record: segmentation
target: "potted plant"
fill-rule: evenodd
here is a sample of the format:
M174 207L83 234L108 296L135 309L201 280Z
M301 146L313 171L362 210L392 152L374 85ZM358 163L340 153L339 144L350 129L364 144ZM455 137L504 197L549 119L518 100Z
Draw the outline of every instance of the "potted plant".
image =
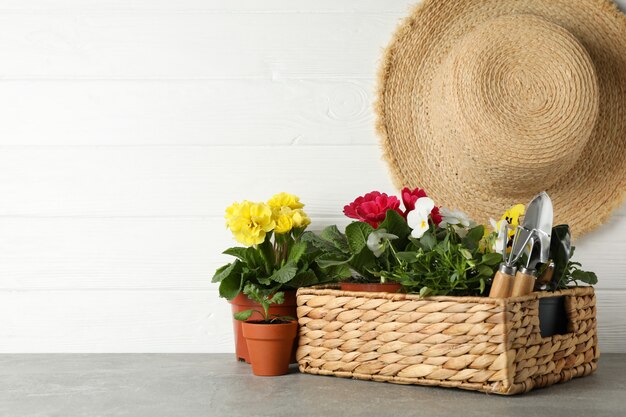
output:
M571 246L571 233L568 224L562 224L552 228L550 247L550 262L546 263L535 287L538 290L555 291L564 290L572 286L577 286L579 282L589 285L595 285L598 281L595 273L582 270L581 263L570 261L574 254L575 247ZM568 332L568 323L564 297L559 295L554 297L544 297L539 300L539 318L541 335L545 337Z
M502 257L492 252L485 242L493 237L485 234L485 226L475 226L463 212L436 207L432 199L428 198L424 190L417 188L413 190L406 188L402 190L402 210L399 198L375 191L356 199L343 209L347 216L359 220L348 225L342 234L335 225L327 227L319 236L307 231L303 237L322 251L316 262L322 267L347 265L353 273L348 280L341 281L341 289L349 291L393 292L401 290L428 295L471 292L483 293Z
M257 202L245 201L234 203L226 209L226 225L233 235L234 239L244 246L228 248L222 253L235 257L234 261L219 268L212 277L212 282L219 283L219 294L231 303L233 313L260 308L258 301L251 299L242 291L248 284L252 284L261 291L284 292L284 302L271 304L269 313L279 315L296 317L295 288L327 282L346 272L339 266L322 269L315 261L320 251L301 238L310 221L298 197L288 193L279 193L266 202ZM250 363L250 355L243 336L241 321L233 320L237 358Z
M260 306L262 310L251 309L235 313L234 318L242 322L242 329L250 354L253 373L259 376L275 376L287 374L292 353L292 349L298 326L294 316L283 316L270 313L270 306L276 304L281 305L284 301L284 293L261 289L253 283L247 283L242 292ZM257 312L263 319L250 321L251 316Z

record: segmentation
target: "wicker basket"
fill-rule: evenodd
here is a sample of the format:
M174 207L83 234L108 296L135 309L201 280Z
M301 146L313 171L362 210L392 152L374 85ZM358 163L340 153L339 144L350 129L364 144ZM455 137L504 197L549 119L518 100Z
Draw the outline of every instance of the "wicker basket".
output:
M579 287L555 293L541 292L522 297L503 299L440 296L423 299L413 295L340 291L334 287L311 287L298 290L297 300L300 335L297 356L300 372L397 383L452 387L508 395L525 392L590 374L596 369L599 356L597 345L595 296L592 287ZM541 337L539 322L539 298L564 296L566 313L568 317L567 333Z

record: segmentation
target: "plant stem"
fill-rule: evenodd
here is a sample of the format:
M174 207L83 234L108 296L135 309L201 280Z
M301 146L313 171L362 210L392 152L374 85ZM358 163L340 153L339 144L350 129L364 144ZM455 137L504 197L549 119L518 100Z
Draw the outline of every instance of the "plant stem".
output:
M399 266L402 266L402 262L400 260L397 256L397 254L390 241L389 244L389 245L391 252L393 255Z
M268 321L269 317L269 310L270 304L267 302L266 302L262 304L262 306L264 310L264 321Z

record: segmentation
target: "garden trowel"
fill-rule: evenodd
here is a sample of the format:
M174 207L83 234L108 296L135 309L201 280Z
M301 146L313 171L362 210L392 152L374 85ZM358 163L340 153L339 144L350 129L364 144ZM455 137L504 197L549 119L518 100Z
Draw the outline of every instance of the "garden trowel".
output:
M506 249L502 253L503 261L494 277L489 297L506 298L512 296L524 295L532 292L536 277L536 267L539 262L547 262L550 249L550 236L553 218L553 210L551 201L547 193L542 192L529 203L524 219L523 224L517 227L510 253L507 256ZM517 270L517 263L525 252L527 256L526 266ZM505 232L501 229L500 233Z
M540 263L547 263L550 253L550 245L553 220L553 208L551 200L547 193L543 192L538 195L530 202L525 215L523 224L518 227L512 246L511 255L513 262L516 262L524 251L527 255L526 265L519 268L515 276L512 289L511 296L520 296L532 293L537 275L537 265Z

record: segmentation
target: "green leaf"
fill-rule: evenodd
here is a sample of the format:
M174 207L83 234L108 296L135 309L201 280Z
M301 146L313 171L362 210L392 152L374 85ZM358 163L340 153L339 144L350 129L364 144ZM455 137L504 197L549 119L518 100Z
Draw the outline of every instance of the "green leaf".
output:
M411 233L411 229L408 225L406 221L397 211L393 210L388 210L386 214L385 220L379 225L378 229L385 229L389 233L396 235L399 239L392 241L392 244L397 248L406 246L406 240Z
M266 286L271 284L272 281L271 281L269 277L262 278L258 277L257 276L257 281L261 284Z
M417 262L417 252L411 251L403 251L401 252L397 252L396 254L397 258L404 262L411 263Z
M241 276L241 262L238 260L231 264L225 265L216 271L211 282L222 282L227 279L234 275Z
M249 319L255 311L256 310L251 309L249 310L247 310L235 313L233 315L236 320L245 321Z
M369 234L375 229L367 223L361 222L353 222L346 227L346 232L347 240L350 252L354 254L358 253L365 248Z
M295 239L298 240L304 232L307 226L303 226L305 227L296 228L295 226L292 230L292 234Z
M265 261L259 249L252 247L246 248L244 255L244 259L246 263L250 269L257 269L266 267Z
M428 231L423 234L423 235L420 239L420 243L425 250L431 250L436 246L437 242L434 236Z
M502 255L497 253L487 253L482 256L482 258L481 263L492 266L499 264L502 260Z
M263 295L260 288L254 284L250 282L248 282L243 289L243 294L247 296L250 300L260 303L263 301Z
M321 238L333 243L336 248L342 252L347 253L349 252L348 240L345 235L341 233L335 225L332 225L325 228L321 233Z
M460 248L459 251L464 258L468 260L472 259L473 257L472 253L467 249L465 248Z
M331 266L342 265L348 263L352 259L348 255L332 253L326 253L319 256L316 261L318 265L322 268L330 267Z
M595 273L587 271L578 270L574 270L572 273L572 278L574 281L578 281L591 285L595 285L598 281L597 276Z
M348 261L349 266L355 271L362 276L366 278L372 278L376 277L371 273L371 271L379 269L378 266L377 259L374 255L368 248L365 248L358 253L352 256Z
M464 239L466 241L472 241L478 244L483 237L484 235L484 227L483 225L479 225L469 230Z
M231 255L237 258L246 264L250 269L254 269L261 268L265 267L264 259L260 252L260 250L254 247L249 247L245 248L241 247L233 247L224 251L223 254Z
M280 291L273 294L273 295L268 301L273 304L283 304L284 302L284 292Z
M553 261L555 265L551 288L555 289L566 285L566 281L565 276L567 272L568 264L569 260L573 254L571 243L571 235L569 227L567 224L561 224L553 227L551 232L550 253L550 257Z
M488 277L490 277L495 274L492 268L486 265L479 265L477 269L478 271L478 275Z
M479 290L481 294L484 292L486 283L485 280L486 279L480 278L480 285Z
M297 264L302 256L303 256L307 249L307 243L305 242L298 242L294 243L290 250L288 257L288 261L295 263L293 264Z
M233 268L235 268L235 263L230 263L228 264L223 266L217 269L211 281L213 283L221 282L222 280L232 273Z
M313 285L319 283L316 275L313 271L309 270L308 271L304 271L296 274L294 278L288 283L288 287L293 288L299 288Z
M297 271L297 267L292 261L288 261L285 265L273 273L269 278L272 281L280 283L286 283L292 279L296 275Z
M219 292L220 296L229 300L230 300L237 296L241 290L243 282L243 275L241 272L241 264L237 261L232 264L232 268L229 274L221 280L219 288Z
M325 253L333 253L341 255L343 252L336 248L334 244L322 238L311 231L306 231L302 236L300 240L303 242L307 242L311 244L320 250Z
M227 249L222 253L228 255L233 256L243 261L245 261L245 253L248 248L240 247L232 247Z
M352 274L350 268L345 264L340 265L336 265L327 267L321 269L321 274L317 278L318 283L324 283L335 282L351 277Z
M432 291L430 288L426 287L422 287L419 293L420 297L427 297Z
M413 251L417 252L419 249L423 249L423 248L419 240L409 236L408 240L410 241L404 249L406 251Z

